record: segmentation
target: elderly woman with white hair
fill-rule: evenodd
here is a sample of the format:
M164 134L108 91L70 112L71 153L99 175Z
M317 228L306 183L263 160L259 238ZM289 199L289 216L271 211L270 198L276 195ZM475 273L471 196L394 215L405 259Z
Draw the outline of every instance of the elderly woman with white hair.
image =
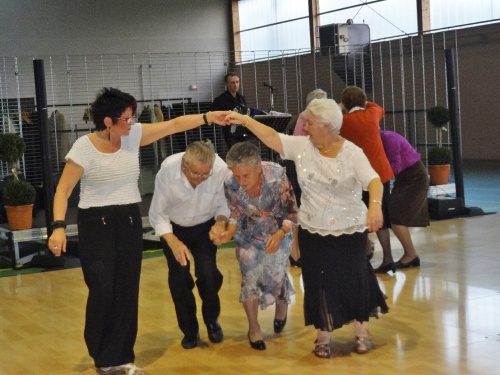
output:
M258 319L258 308L265 309L271 305L276 304L274 324L274 333L281 333L287 321L287 311L291 295L295 293L294 289L288 278L285 268L289 257L292 238L292 230L296 223L298 210L293 189L289 183L284 170L279 164L261 160L259 148L252 143L247 141L237 143L231 147L226 156L226 163L231 172L225 180L224 189L230 211L229 223L225 232L211 233L211 237L215 244L227 243L233 237L242 276L240 299L247 316L249 325L248 337L251 347L258 350L266 350L266 345L262 338L261 328Z
M331 358L330 336L332 331L352 322L356 337L355 351L361 355L372 349L367 329L368 318L380 310L383 314L389 310L365 253L368 231L376 231L384 224L381 209L382 185L379 177L360 148L339 136L342 120L342 111L333 99L313 99L305 111L307 122L306 129L309 136L291 136L278 133L273 129L247 116L232 112L226 118L226 124L232 123L243 124L264 143L284 157L295 162L299 182L303 193L298 219L299 226L298 236L304 288L304 307L305 325L313 325L318 330L313 353L320 358ZM368 190L370 199L368 208L362 201L362 189Z
M300 113L294 128L293 135L307 135L306 126L306 120L305 111ZM306 108L313 99L318 99L327 98L327 93L323 90L318 88L308 93L306 97Z

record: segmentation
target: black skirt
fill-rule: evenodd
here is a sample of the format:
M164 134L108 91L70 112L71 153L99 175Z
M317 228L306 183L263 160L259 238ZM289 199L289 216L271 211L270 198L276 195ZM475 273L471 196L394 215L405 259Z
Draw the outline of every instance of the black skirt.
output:
M387 313L389 309L385 301L386 298L379 286L371 265L366 256L367 232L341 235L337 237L332 235L326 236L312 233L299 227L299 245L301 252L301 259L304 288L304 309L305 325L313 325L317 329L325 330L330 332L354 321L365 322L375 313Z

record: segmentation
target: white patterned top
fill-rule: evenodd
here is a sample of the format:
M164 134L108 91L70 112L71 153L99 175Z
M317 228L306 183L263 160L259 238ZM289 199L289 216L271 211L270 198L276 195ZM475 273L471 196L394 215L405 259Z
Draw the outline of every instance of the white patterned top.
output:
M301 226L311 232L323 235L340 235L366 231L366 222L367 208L362 199L362 189L367 189L371 180L380 177L373 169L361 148L346 140L336 158L322 156L319 151L310 141L308 136L292 136L279 134L284 150L284 158L294 161L298 179L302 192L298 221Z

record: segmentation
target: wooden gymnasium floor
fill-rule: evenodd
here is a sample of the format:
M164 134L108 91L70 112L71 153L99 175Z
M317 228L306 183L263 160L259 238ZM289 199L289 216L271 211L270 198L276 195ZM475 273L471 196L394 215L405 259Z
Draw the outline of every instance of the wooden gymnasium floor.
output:
M222 310L220 321L225 333L225 342L191 350L181 349L182 334L177 327L174 310L167 284L167 266L164 257L144 259L142 272L138 336L136 346L137 363L150 374L319 374L323 373L388 375L393 374L419 375L424 374L500 374L500 271L500 214L436 221L429 228L411 230L422 261L422 267L379 276L379 282L388 297L390 313L369 323L375 349L367 355L358 355L352 352L354 341L351 325L334 332L334 357L328 360L316 358L311 352L315 335L312 328L303 326L301 268L291 268L289 272L296 290L283 334L277 335L272 331L273 307L259 313L260 320L268 350L261 352L251 349L246 339L247 327L245 314L238 300L240 273L232 248L220 249L218 262L225 279L221 292ZM49 374L55 375L95 374L93 363L86 350L82 335L86 290L80 268L0 278L0 375ZM393 250L396 260L401 255L401 247L393 237ZM376 266L381 262L381 251L378 245L372 263ZM209 342L203 324L201 332L202 340Z

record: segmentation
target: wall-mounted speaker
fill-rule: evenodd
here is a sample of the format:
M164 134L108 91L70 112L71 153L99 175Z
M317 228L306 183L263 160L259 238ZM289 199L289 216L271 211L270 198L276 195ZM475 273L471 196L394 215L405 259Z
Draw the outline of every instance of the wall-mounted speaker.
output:
M332 56L332 61L333 69L343 80L348 85L355 85L363 88L367 92L371 91L372 87L371 54L370 45L370 30L368 24L359 24L348 23L344 24L332 24L319 27L320 47L321 56Z

